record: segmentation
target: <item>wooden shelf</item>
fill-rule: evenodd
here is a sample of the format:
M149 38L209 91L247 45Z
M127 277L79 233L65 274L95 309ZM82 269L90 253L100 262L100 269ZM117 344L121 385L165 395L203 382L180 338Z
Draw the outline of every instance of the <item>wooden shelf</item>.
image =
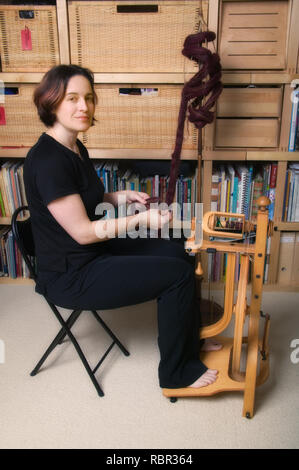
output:
M131 84L141 83L148 84L183 84L190 80L198 70L195 66L194 73L94 73L94 80L96 84L110 84L108 83ZM222 81L224 85L239 84L237 85L256 84L286 84L299 77L299 74L295 75L284 72L242 72L222 71ZM0 78L5 84L20 83L40 83L44 73L42 72L0 72Z
M171 160L172 149L99 149L89 148L88 150L91 159L147 159L151 160L152 159ZM5 148L0 148L0 158L25 158L30 148L31 147ZM198 160L198 152L195 150L182 150L181 157L182 160Z
M276 284L278 283L273 284L267 283L269 284L263 284L263 291L266 292L278 291L281 292L299 292L299 284L297 283L283 284ZM225 286L225 282L211 282L210 286L210 290L213 291L224 291ZM201 287L203 291L208 291L209 289L209 283L207 282L202 282L202 283ZM248 292L250 292L251 288L251 287L250 283L247 288ZM235 287L237 290L237 284L236 282ZM202 298L206 298L205 294Z
M134 84L138 83L149 84L183 84L189 80L198 71L195 67L194 73L115 73L95 73L94 78L95 84L118 84ZM5 84L22 83L39 83L44 75L44 73L22 72L11 73L5 72L0 73L0 78Z
M7 277L3 276L5 277L0 277L0 284L10 284L33 285L34 283L33 279L27 278L19 278L13 279L9 277Z
M0 225L10 225L11 223L11 217L0 217Z
M276 222L278 223L274 223L274 230L277 226L277 230L280 231L299 231L299 222Z
M282 152L278 150L251 150L246 150L233 149L229 150L224 150L204 151L202 160L235 161L295 161L299 161L299 152Z
M299 161L299 153L298 151L294 152L290 152L270 151L248 151L247 154L246 160L251 161Z

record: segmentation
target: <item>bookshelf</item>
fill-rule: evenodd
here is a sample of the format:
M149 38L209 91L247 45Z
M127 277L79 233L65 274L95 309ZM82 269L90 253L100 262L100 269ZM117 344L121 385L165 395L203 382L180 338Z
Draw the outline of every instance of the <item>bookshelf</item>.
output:
M231 146L222 148L217 145L216 122L204 128L202 135L202 151L182 150L182 160L198 160L198 185L201 189L199 199L204 204L204 212L210 210L211 196L211 182L213 162L244 162L278 162L277 189L274 218L274 233L271 245L269 276L269 284L266 288L277 288L278 253L280 244L280 235L282 231L299 231L299 222L282 222L281 217L284 191L285 173L288 163L299 161L299 152L288 152L287 147L291 108L289 97L291 83L295 80L299 80L299 67L298 56L299 34L298 28L299 14L299 2L295 0L282 0L278 2L269 0L208 0L208 27L217 33L217 44L208 44L211 51L216 47L221 56L226 49L227 34L223 20L227 10L237 3L241 9L256 7L262 4L270 7L281 3L280 16L287 26L284 31L285 37L278 40L285 41L285 47L279 47L280 63L279 68L261 68L259 64L247 69L242 66L229 66L224 62L222 79L225 89L230 91L235 89L239 92L253 86L260 94L261 108L265 114L256 117L261 120L267 118L267 102L263 101L263 90L267 88L277 94L276 102L278 106L276 115L271 117L274 121L272 147L262 145L257 148L245 146L237 147ZM112 84L129 84L133 86L137 84L182 85L196 73L189 70L168 72L143 73L127 70L122 72L94 72L95 83L99 85ZM160 159L169 160L171 153L168 149L115 149L89 148L91 159ZM56 6L60 63L71 63L71 49L69 27L68 0L56 0ZM44 73L38 72L16 72L0 72L0 79L6 84L34 84L39 83ZM15 148L0 148L0 158L25 158L29 147ZM23 280L12 280L0 278L0 282L22 283ZM0 218L0 225L10 224L10 218ZM162 3L159 0L139 3ZM207 261L203 260L203 269L207 269ZM198 6L201 7L205 0L198 0ZM216 288L221 286L215 283ZM133 1L127 3L138 3Z

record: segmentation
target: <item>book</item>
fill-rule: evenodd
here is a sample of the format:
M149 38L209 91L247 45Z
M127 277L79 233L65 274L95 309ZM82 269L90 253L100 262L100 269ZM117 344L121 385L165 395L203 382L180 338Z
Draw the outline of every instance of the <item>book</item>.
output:
M289 141L288 150L292 152L296 150L296 136L298 129L298 107L299 93L299 89L295 89L292 93L292 108L291 119L290 128Z
M0 188L2 196L4 208L4 215L2 216L9 216L10 213L6 190L5 188L4 173L3 165L1 165L0 174Z
M256 222L258 207L257 201L259 197L263 195L262 190L263 192L263 179L260 173L256 173L258 174L254 177L252 193L251 217L251 219Z
M299 163L294 163L289 165L286 174L286 183L284 199L283 206L283 220L289 222L294 222L299 221Z
M220 203L221 183L221 178L220 171L218 170L214 170L212 174L211 193L211 211L219 211Z
M250 165L247 171L247 175L245 185L244 207L244 212L246 220L250 219L249 218L250 209L251 193L251 186L253 174L253 167L254 166Z
M236 169L238 174L239 181L238 186L238 198L237 213L244 214L245 214L246 194L246 189L248 173L248 168L243 165L238 165Z
M270 175L269 180L269 188L275 188L276 186L277 172L278 168L278 164L276 163L271 163Z
M268 214L269 220L273 220L274 216L275 197L276 188L270 188L268 196L270 200L270 204L268 208Z
M229 164L227 168L228 168L228 172L230 180L230 185L229 204L229 212L234 212L233 209L233 201L235 186L235 170L233 166Z
M2 270L1 272L1 276L7 276L9 275L8 270L8 264L6 251L5 246L8 232L11 230L11 226L5 225L7 226L2 226L0 229L0 253Z

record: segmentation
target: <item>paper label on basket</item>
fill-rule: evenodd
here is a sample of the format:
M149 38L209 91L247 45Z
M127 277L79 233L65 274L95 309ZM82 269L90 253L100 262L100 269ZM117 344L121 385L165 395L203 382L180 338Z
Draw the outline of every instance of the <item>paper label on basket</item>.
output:
M5 111L4 107L0 106L0 125L6 125Z
M26 26L25 29L21 30L21 36L22 50L32 50L32 46L31 33L30 29Z

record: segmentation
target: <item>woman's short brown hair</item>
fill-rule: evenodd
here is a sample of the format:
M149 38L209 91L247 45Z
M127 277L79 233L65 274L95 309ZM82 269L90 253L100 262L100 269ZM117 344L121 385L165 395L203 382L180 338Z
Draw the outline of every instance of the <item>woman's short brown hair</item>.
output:
M97 96L94 89L94 79L93 74L89 69L81 67L80 66L71 64L72 65L59 65L52 68L45 74L40 84L36 88L34 92L33 99L37 109L40 119L48 127L52 127L56 120L56 116L55 111L65 95L66 89L70 78L77 75L81 75L87 78L90 83L94 97L94 102L97 103ZM93 120L93 126L94 124L94 118Z

